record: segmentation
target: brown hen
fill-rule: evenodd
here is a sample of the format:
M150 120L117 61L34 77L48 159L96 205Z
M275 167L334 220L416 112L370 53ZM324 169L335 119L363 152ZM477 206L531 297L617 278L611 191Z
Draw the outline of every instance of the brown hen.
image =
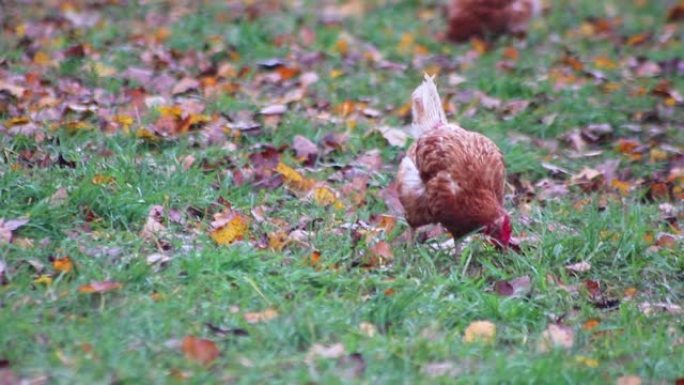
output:
M448 11L448 26L447 36L450 40L458 42L465 41L473 37L481 37L493 36L510 33L516 35L525 34L530 20L541 13L542 5L540 0L451 0Z
M481 134L463 129L456 124L448 124L433 78L426 75L424 82L412 93L413 128L418 136L400 165L397 177L400 198L408 224L414 229L424 225L440 223L457 239L477 230L481 230L496 241L498 246L507 247L511 237L511 226L509 218L503 207L505 178L505 167L502 153L495 143Z

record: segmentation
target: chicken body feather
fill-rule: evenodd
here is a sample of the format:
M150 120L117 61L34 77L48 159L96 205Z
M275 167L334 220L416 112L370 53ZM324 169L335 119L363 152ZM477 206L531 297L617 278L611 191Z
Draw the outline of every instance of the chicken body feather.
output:
M452 0L449 7L448 16L449 27L447 33L449 39L459 42L468 40L472 37L484 37L488 35L498 35L507 33L516 34L522 34L526 32L530 20L541 13L542 5L540 0Z
M478 133L466 130L456 125L447 123L441 104L434 105L440 99L432 79L427 76L425 82L413 93L414 128L418 127L419 137L409 149L399 168L397 176L400 200L404 208L407 221L412 228L434 223L441 223L456 239L469 233L508 218L503 208L505 176L505 168L503 156L496 144L486 137ZM430 113L438 108L442 113Z

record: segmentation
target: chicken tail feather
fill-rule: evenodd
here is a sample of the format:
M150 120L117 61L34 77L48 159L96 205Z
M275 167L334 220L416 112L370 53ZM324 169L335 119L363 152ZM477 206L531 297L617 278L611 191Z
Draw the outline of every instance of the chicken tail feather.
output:
M424 133L447 123L445 112L443 108L441 100L434 82L434 75L432 76L425 74L423 83L415 89L412 95L412 128L413 134L417 137Z

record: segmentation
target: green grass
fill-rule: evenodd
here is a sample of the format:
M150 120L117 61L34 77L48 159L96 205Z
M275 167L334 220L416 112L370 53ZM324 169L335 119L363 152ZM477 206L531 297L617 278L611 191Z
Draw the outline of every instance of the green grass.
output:
M220 1L204 2L178 18L145 24L146 15L169 15L166 3L109 5L101 8L102 21L91 28L55 31L49 40L24 42L12 32L0 40L0 70L15 74L37 71L52 90L59 81L78 81L87 89L99 88L116 95L138 85L115 78L101 78L87 67L97 61L120 71L130 67L147 67L142 55L158 50L179 59L200 53L208 63L250 68L250 74L234 80L243 87L236 94L196 95L210 114L233 116L245 111L256 112L283 94L277 86L255 83L264 72L257 69L256 61L281 56L320 76L305 98L292 104L276 129L266 127L256 136L229 137L230 145L204 145L201 131L151 142L119 130L109 135L97 129L72 133L60 126L41 126L45 139L0 132L0 219L29 218L28 224L15 231L13 243L0 243L0 261L6 262L5 285L0 286L0 361L24 379L46 377L49 384L361 383L366 384L431 383L546 383L595 384L614 383L621 375L638 375L647 383L671 383L684 376L684 328L680 314L643 314L639 303L684 303L684 262L681 237L673 247L653 248L652 235L677 232L662 217L658 201L643 199L649 178L668 169L677 158L670 150L667 161L633 160L615 150L619 138L636 138L654 149L665 145L683 151L682 104L662 113L658 121L641 124L634 115L663 109L663 100L651 94L633 95L638 86L650 90L660 79L623 77L620 69L603 71L606 79L622 86L609 94L591 77L576 89L556 89L547 75L568 51L592 70L596 56L605 55L620 63L634 56L668 61L682 53L682 23L676 24L678 37L663 45L616 46L608 39L573 34L588 17L620 16L615 35L625 37L647 31L663 34L668 2L648 1L642 6L619 1L555 0L549 13L533 25L526 44L503 38L472 64L457 64L472 47L447 44L434 37L443 29L437 1L374 2L366 14L323 25L316 2L283 12L269 11L253 19ZM413 51L405 53L399 43L405 33L447 64L438 80L443 97L474 89L501 100L525 99L533 103L519 115L506 120L496 111L478 107L474 114L457 102L449 118L492 137L505 153L511 183L530 182L552 177L542 162L561 166L573 173L620 158L619 175L635 186L624 198L610 188L586 193L576 186L555 201L518 196L507 204L513 215L516 235L530 238L520 253L496 252L476 238L464 246L460 257L424 244L409 248L397 238L407 227L400 218L397 229L369 240L348 229L352 222L372 223L373 215L389 212L379 192L391 182L403 149L390 146L378 135L366 132L376 125L402 126L407 121L393 112L407 102L424 69L412 67ZM386 167L370 175L364 202L357 208L343 195L344 210L321 206L282 187L263 190L236 183L227 170L249 168L258 145L289 146L296 134L318 143L330 132L346 132L350 138L343 148L320 157L314 167L300 168L305 175L341 191L347 180L340 182L336 172L370 150L378 149ZM212 214L222 210L222 199L247 216L259 205L268 209L264 223L252 219L248 241L220 247L209 236ZM574 157L563 136L574 129L601 123L612 124L612 138L592 148L603 150L597 157ZM343 32L372 45L388 59L409 66L406 71L379 70L370 62L345 58L337 46ZM316 120L309 111L328 101L327 113L345 100L362 101L382 113L378 120ZM26 44L34 44L52 55L72 45L87 44L97 56L65 59L53 67L34 67L28 59ZM178 344L187 335L213 339L222 355L206 368L185 358ZM267 236L307 218L308 245L291 244L279 252L264 247ZM574 330L574 346L543 353L537 348L543 331L557 321ZM157 243L139 235L154 204L181 214L182 223L163 217L167 231ZM45 15L59 13L57 8L14 5L8 31L22 23L39 26ZM395 260L385 266L366 270L358 263L375 241L390 241ZM465 344L463 331L474 320L489 320L498 326L493 344ZM531 280L531 292L523 297L500 297L494 290L495 282L527 275ZM346 358L306 358L313 344L344 344ZM617 306L604 309L594 303L584 287L587 280L597 281L608 298L621 300ZM81 286L101 279L121 282L122 288L102 295L78 293ZM314 31L313 44L275 44L276 36L297 36L303 26ZM6 108L0 98L0 122L33 111L37 101ZM521 56L509 73L496 69L507 46L516 46ZM249 325L243 314L276 308L277 318ZM69 255L76 271L56 274L51 259ZM452 373L434 378L424 371L430 363L450 363ZM324 58L308 66L295 61L302 51L321 51ZM172 258L163 267L148 265L146 257L161 251ZM197 65L180 65L170 73L195 77L202 71ZM590 271L573 275L564 266L581 261L591 262ZM246 330L246 337L216 333L207 325ZM147 109L139 118L145 124L156 122L161 112ZM163 24L171 34L159 44L149 40ZM447 85L448 74L454 71L468 80L457 87ZM360 353L365 369L353 375L352 353ZM570 294L550 280L551 275L580 290ZM682 76L664 75L680 93L684 91ZM437 11L430 21L420 21L418 13L425 8ZM360 323L371 323L378 332L371 338L360 329ZM56 205L50 198L62 187L69 196ZM655 124L663 130L666 139L651 137L648 130ZM558 151L535 145L538 140L557 141ZM133 114L126 103L113 107L111 113ZM281 155L284 163L300 167L288 150ZM363 43L352 43L349 55L363 54ZM582 329L591 318L601 320L596 330ZM312 250L321 251L318 266L309 264ZM49 286L35 281L42 273L53 277ZM190 154L197 160L185 171L182 159ZM96 115L81 119L100 128ZM631 299L623 296L632 287L638 293ZM557 114L551 125L543 122L551 114ZM105 175L111 183L93 183ZM217 40L224 48L209 50ZM72 165L56 163L59 155ZM641 132L628 130L637 123ZM332 70L344 73L333 79Z

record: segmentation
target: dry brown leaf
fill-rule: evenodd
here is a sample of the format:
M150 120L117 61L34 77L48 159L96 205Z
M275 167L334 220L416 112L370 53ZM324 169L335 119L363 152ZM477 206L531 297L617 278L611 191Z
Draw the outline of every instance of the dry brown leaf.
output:
M337 343L330 345L324 345L316 343L312 345L307 353L305 361L310 362L316 359L321 358L326 359L335 358L339 358L346 354L345 346L341 343Z
M538 350L542 352L547 352L555 348L563 348L568 349L572 347L574 343L574 333L571 328L563 325L555 324L550 324L542 334L538 346Z
M13 233L15 230L23 226L30 221L26 219L4 220L4 218L0 218L0 244L6 243L10 243L12 241Z
M201 364L207 366L217 359L220 354L219 349L213 341L206 339L199 338L191 336L187 336L183 338L182 345L182 350L187 359Z
M391 146L404 147L406 143L408 138L408 134L402 130L397 128L393 128L387 126L377 127L377 131L381 133L381 134L387 141Z
M365 335L371 338L375 336L377 333L377 328L372 324L368 322L361 322L359 325L359 330Z
M622 376L617 379L616 381L616 385L641 385L642 381L640 377L639 376L629 375L625 375L627 376Z
M584 261L565 266L566 269L572 272L577 273L583 273L589 271L591 268L591 264L585 261Z

